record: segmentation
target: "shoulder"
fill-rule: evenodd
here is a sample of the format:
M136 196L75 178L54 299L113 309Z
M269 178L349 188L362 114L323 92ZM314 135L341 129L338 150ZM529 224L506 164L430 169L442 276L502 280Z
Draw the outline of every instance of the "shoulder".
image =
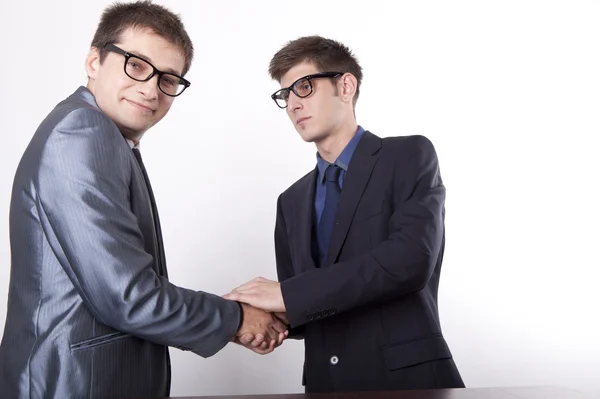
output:
M407 136L401 136L387 137L382 139L382 147L385 149L395 151L401 151L405 153L413 154L418 152L422 153L435 154L435 147L431 140L425 136L421 135L409 135Z
M122 166L123 162L127 162L128 152L128 145L114 122L104 113L99 109L86 102L71 97L57 105L48 117L46 126L42 128L39 144L42 158L45 162L53 161L70 163L74 165L83 163L90 167L114 168Z
M435 170L439 169L439 161L435 146L430 139L422 135L408 135L406 136L397 136L382 138L382 143L380 156L380 160L387 168L395 170L399 177L409 174L420 173L424 170Z
M317 171L316 173L316 168L310 171L291 185L279 195L278 200L280 206L284 203L294 203L303 196L307 195L307 190L313 190L316 179Z
M58 104L48 116L40 127L40 138L45 142L43 146L47 151L50 147L58 150L73 151L78 150L92 150L88 153L114 151L122 147L126 149L126 143L119 129L110 117L96 106L91 104L89 99L83 98L80 93L75 93Z
M114 136L114 138L118 138L122 137L118 128L114 122L103 112L99 109L92 106L83 101L72 101L59 104L55 110L59 115L59 120L54 129L64 133L77 133L94 132L94 136Z

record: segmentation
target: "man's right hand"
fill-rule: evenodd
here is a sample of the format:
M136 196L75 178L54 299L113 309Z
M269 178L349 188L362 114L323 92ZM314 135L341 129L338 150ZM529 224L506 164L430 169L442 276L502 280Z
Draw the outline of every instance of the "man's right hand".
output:
M286 326L276 317L271 313L253 307L244 303L240 303L242 311L242 324L236 333L233 341L260 354L266 354L272 352L274 348L280 345L287 336L288 332Z

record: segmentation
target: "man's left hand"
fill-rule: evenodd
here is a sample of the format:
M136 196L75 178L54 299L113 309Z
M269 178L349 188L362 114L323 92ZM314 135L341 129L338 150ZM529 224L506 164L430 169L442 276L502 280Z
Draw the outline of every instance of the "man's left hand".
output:
M269 312L285 312L286 310L281 291L280 283L260 277L258 277L236 288L222 297L227 299L242 302Z

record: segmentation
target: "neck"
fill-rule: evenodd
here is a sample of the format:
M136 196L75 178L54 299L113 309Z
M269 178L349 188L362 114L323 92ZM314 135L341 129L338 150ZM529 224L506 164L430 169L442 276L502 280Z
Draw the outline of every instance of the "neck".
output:
M322 158L329 163L333 163L337 159L354 135L358 127L356 120L352 120L340 126L334 131L318 142L315 143L318 151L321 157Z
M88 78L87 85L86 83L86 88L91 92L94 97L95 97L95 87L94 83L95 83L94 79Z

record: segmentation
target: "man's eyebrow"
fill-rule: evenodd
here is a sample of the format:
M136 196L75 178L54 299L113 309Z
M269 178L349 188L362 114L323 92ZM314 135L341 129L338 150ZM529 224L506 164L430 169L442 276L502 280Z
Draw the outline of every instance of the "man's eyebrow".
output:
M144 60L150 63L154 66L152 61L151 58L140 53L133 51L128 51L128 53ZM173 74L179 76L181 76L181 74L173 69L172 68L168 68L164 70L161 71Z

